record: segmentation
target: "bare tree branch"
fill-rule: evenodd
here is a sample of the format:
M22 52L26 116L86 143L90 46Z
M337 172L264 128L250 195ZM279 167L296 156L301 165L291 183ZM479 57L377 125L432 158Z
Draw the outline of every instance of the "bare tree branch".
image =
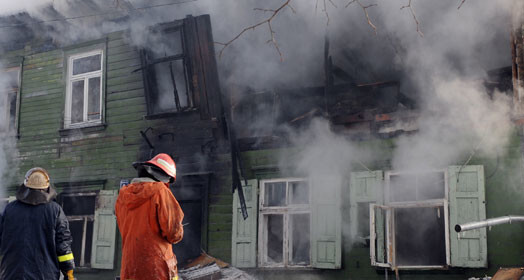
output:
M462 6L466 1L467 0L462 0L460 4L457 9L457 10L461 8Z
M367 21L367 22L373 29L375 34L377 34L377 29L375 25L372 22L369 16L367 9L374 6L377 6L377 4L364 5L359 1L361 0L351 0L351 1L347 3L345 7L347 8L349 6L354 3L357 3L363 10L365 14Z
M420 27L419 22L417 18L414 10L412 4L412 0L409 0L408 4L400 8L401 10L407 8L409 8L410 11L416 24L416 30L418 34L422 37L424 36L423 32L420 29ZM466 0L462 0L464 1Z
M223 46L219 53L219 59L222 55L224 50L240 37L246 32L250 30L253 30L262 25L267 24L270 35L270 39L266 42L273 44L280 57L280 60L283 61L283 57L279 47L275 38L275 33L273 30L271 23L274 18L286 7L290 7L290 9L294 12L296 11L289 5L292 0L286 0L281 6L276 9L264 9L256 8L253 10L258 10L266 12L272 12L271 16L262 21L252 25L245 28L233 38L227 42L223 43L219 42L215 42L215 43Z

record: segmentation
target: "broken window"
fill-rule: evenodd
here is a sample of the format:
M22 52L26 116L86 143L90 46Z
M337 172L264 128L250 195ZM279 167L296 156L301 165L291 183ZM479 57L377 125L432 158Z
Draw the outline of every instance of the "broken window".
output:
M280 179L274 180L261 181L261 196L259 214L260 215L259 222L259 250L260 256L259 260L260 266L264 266L268 267L273 266L285 267L300 266L310 266L311 261L310 238L310 193L308 181L301 179Z
M72 249L75 260L75 266L80 267L107 269L112 269L114 261L114 253L116 233L116 219L113 213L114 204L116 197L116 191L111 191L101 190L103 191L81 192L62 192L58 197L57 201L61 205L69 223L69 227L73 238Z
M487 267L487 246L485 229L479 229L458 237L453 228L457 224L485 219L484 171L482 166L449 166L447 170L411 173L385 172L385 184L380 183L382 171L352 173L351 187L352 201L352 224L356 223L355 219L368 218L354 215L361 210L355 206L362 201L369 201L370 247L371 263L375 266L405 269L414 269L445 268L449 266L462 267Z
M156 115L190 110L196 107L193 93L189 85L188 80L189 75L188 66L189 62L184 41L183 25L179 25L166 27L160 27L154 30L149 34L148 41L148 48L142 51L142 61L148 101L148 115Z
M102 64L103 58L103 50L96 50L86 53L73 55L68 58L68 68L65 118L64 123L66 128L82 127L101 123L102 119L102 84L103 68Z
M0 111L4 113L0 126L0 131L10 132L16 130L17 110L19 86L20 67L16 67L14 68L10 68L5 70L0 73L0 81L2 86L0 89L1 94L0 103Z

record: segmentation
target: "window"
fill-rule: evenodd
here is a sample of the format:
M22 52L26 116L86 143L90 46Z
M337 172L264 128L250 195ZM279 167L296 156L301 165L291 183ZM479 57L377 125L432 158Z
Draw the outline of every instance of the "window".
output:
M73 237L72 251L75 258L75 263L76 267L107 269L113 269L116 232L116 219L113 213L113 209L116 198L116 191L100 190L102 191L82 192L64 192L59 195L58 201L67 217L71 233Z
M102 64L103 58L103 50L97 50L85 53L77 54L69 56L68 61L67 87L66 92L65 128L71 128L88 126L102 123L102 101L103 89L102 85L103 75L103 68Z
M452 230L455 224L485 219L484 177L483 166L450 166L445 170L410 173L386 172L384 177L381 171L351 173L350 194L350 211L352 234L355 239L366 238L369 245L372 265L382 267L396 267L402 269L418 269L445 268L449 266L462 267L485 267L487 263L486 229L480 229L460 237ZM362 219L369 220L369 230L365 230L359 225L363 223ZM362 208L365 204L369 205L368 212Z
M160 27L154 30L149 34L148 43L149 48L142 51L143 66L148 100L148 115L154 115L191 110L195 106L193 94L188 82L188 66L189 62L186 54L186 50L182 25L178 25L166 27Z
M20 67L5 69L0 75L0 82L2 86L0 90L0 111L4 114L1 119L0 127L0 131L10 132L16 130L17 111L18 97L19 85Z
M341 269L342 235L341 226L342 222L340 210L341 203L340 196L341 186L334 185L330 179L323 180L319 176L313 179L292 178L263 180L249 180L243 187L246 208L248 215L247 219L243 218L239 195L235 193L233 199L233 225L232 248L232 262L235 267L279 267L292 269L299 267L306 267L328 269Z
M310 211L309 184L306 180L300 179L279 179L277 180L262 181L261 185L259 213L259 246L258 250L259 254L259 266L263 267L280 266L286 267L291 266L310 266Z

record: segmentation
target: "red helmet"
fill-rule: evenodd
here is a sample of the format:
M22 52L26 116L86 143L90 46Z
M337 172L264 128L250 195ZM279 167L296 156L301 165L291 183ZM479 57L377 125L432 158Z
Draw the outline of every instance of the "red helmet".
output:
M174 160L168 155L164 153L160 153L150 160L143 163L155 166L161 169L169 176L176 180L176 166Z

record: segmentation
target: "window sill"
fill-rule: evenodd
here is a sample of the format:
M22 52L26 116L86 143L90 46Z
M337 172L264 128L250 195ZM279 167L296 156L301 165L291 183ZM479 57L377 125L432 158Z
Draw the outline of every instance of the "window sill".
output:
M101 270L89 267L77 267L73 270L75 270L75 274L78 273L99 273L100 271Z
M76 134L82 134L100 131L104 130L108 126L105 124L96 124L92 125L83 127L76 127L60 129L59 132L60 136L64 137L66 136L70 136Z
M175 117L177 116L198 112L198 108L189 108L187 109L182 111L172 112L168 112L156 114L153 114L144 116L144 119L147 120L151 120L163 118Z

